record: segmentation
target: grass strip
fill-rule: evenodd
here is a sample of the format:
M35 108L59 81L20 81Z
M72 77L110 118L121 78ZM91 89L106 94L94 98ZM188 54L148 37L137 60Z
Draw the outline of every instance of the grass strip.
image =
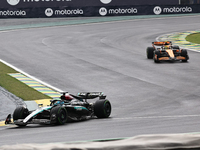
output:
M199 44L200 44L200 33L193 33L195 34L191 34L186 37L186 40L192 43Z
M47 99L52 99L52 98L48 96L41 93L25 84L14 78L9 75L9 73L18 73L17 71L1 62L0 63L0 86L4 88L13 94L20 98L24 100L30 100Z

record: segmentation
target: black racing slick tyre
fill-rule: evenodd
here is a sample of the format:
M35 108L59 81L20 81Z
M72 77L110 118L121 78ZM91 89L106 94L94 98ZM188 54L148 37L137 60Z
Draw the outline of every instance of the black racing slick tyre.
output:
M174 46L173 44L172 49L180 49L179 46L175 45Z
M22 106L19 106L21 107L17 107L14 111L13 116L13 121L20 119L25 119L29 114L29 110L26 108ZM16 125L21 126L26 126L26 124L21 125L23 124L17 124L16 122Z
M154 47L147 47L146 52L148 60L149 59L153 59L154 49L155 51Z
M156 51L158 50L154 51L154 55L153 58L155 63L159 63L161 61L159 59L161 55L160 52L161 51Z
M185 57L187 59L183 60L181 61L183 62L187 62L187 61L189 58L188 54L186 49L182 49L181 52L181 56Z
M50 112L50 118L51 124L63 125L64 124L67 122L67 111L64 107L58 106L54 107L53 107Z
M111 102L110 104L109 100L104 99L102 100L97 100L94 105L94 114L99 118L108 118L110 116L111 112Z

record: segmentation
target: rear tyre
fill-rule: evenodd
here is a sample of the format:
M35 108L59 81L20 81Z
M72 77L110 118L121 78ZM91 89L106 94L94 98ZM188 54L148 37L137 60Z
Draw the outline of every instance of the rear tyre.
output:
M171 47L173 48L171 49L179 49L179 46L175 45Z
M183 62L187 62L187 61L189 58L188 54L186 49L182 49L181 54L181 56L185 57L187 59L183 60L181 61Z
M111 102L110 104L109 100L103 99L105 100L97 100L94 105L94 114L99 118L108 118L110 116L111 112Z
M50 118L51 124L63 125L64 124L67 122L67 111L64 107L58 106L54 107L53 107L50 112Z
M20 106L21 107L17 107L14 112L13 115L13 121L15 121L19 119L25 119L29 114L29 112L27 108ZM25 126L28 124L20 125L22 124L16 124L16 125L21 126Z
M154 47L147 47L146 53L147 55L148 60L149 59L153 59L154 49L155 51Z

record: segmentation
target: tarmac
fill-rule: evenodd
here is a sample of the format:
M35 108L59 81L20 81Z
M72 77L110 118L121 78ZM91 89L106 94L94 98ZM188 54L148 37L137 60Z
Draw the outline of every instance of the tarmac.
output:
M12 114L16 107L19 106L26 106L25 102L21 99L13 94L9 92L5 89L0 86L0 115L1 113L0 117L0 121L4 121L6 118L8 114Z
M53 20L47 19L49 20L43 19L2 19L2 21L0 24L0 31L10 30L17 29L21 29L33 27L43 27L47 26L64 25L68 25L80 23L91 23L105 21L103 22L110 21L111 18L106 18L97 20L93 18L92 19L88 18L86 19L81 19L77 21L76 19L67 19L69 20L63 19L51 19ZM0 86L0 121L4 121L8 114L12 114L14 110L17 106L25 106L30 108L28 109L33 109L38 105L36 104L40 103L44 102L44 100L34 101L33 102L29 101L24 102L23 100L9 92L5 89ZM160 41L167 40L171 40L173 43L178 45L183 48L183 47L192 50L196 51L200 51L200 45L192 43L185 41L185 37L190 34L199 33L200 31L198 30L196 31L188 31L181 33L172 33L164 35L162 35L156 39ZM139 17L125 17L123 18L127 20L136 19L145 19L141 16ZM114 17L113 20L117 21L123 19L120 17ZM147 16L150 17L155 17L155 15L153 16ZM50 102L45 100L45 102Z
M38 104L43 104L44 106L50 103L50 101L48 98L46 101L46 99L30 101L25 101L11 93L2 87L0 85L0 122L5 120L8 114L13 114L14 111L16 107L20 106L24 106L28 108L29 110L33 110L37 108L38 106ZM191 43L185 40L185 37L190 34L200 33L200 31L185 31L187 32L177 33L172 33L164 35L159 36L157 39L159 41L164 41L169 40L183 48L185 48L196 51L200 51L200 44L197 44ZM48 87L44 86L43 87L43 88L47 88L49 89L47 90L42 89L42 91L34 88L35 87L27 83L24 83L36 90L53 98L55 98L59 97L59 93L48 88ZM16 77L14 77L22 82L21 80ZM44 91L48 91L47 93L43 92ZM31 78L28 80L32 80ZM30 77L25 77L28 78ZM36 82L38 81L33 81ZM41 83L36 83L39 84Z

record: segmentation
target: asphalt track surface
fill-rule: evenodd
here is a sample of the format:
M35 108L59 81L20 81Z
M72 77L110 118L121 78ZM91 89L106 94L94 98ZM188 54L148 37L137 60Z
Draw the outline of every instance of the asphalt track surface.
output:
M114 22L98 23L64 26L33 28L21 30L12 30L0 33L0 58L27 73L59 89L72 93L76 93L84 91L103 91L112 104L112 113L110 118L106 119L94 119L82 122L72 123L60 126L29 125L24 128L19 128L15 126L6 126L0 127L0 145L23 143L42 143L59 142L82 141L89 140L128 137L145 134L187 133L199 132L200 118L200 81L199 77L200 73L200 53L189 51L190 59L188 63L177 62L171 63L167 62L156 64L153 61L146 58L146 49L159 35L175 32L180 32L199 29L200 19L200 15L195 16L169 17L145 19L127 20Z

